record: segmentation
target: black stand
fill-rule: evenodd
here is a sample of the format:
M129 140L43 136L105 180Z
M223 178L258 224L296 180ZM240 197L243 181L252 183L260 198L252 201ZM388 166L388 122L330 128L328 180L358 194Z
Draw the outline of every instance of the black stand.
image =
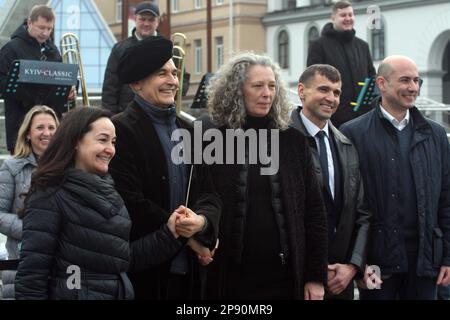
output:
M72 83L76 84L78 67L77 65L71 65L60 63L39 61L17 60L13 62L8 75L6 87L3 95L5 99L14 99L19 101L27 110L35 105L44 104L54 109L58 116L67 111L67 99L71 89ZM71 70L70 77L66 75L70 72L64 70ZM23 63L27 67L22 67Z
M360 83L362 86L361 90L358 96L357 101L356 103L352 103L354 106L353 111L357 111L361 108L370 108L372 103L373 99L379 95L380 95L380 93L375 81L375 77L371 77L365 79L364 83Z
M207 95L206 88L211 78L214 74L212 73L206 73L202 78L191 106L192 109L199 108L206 108L207 104Z

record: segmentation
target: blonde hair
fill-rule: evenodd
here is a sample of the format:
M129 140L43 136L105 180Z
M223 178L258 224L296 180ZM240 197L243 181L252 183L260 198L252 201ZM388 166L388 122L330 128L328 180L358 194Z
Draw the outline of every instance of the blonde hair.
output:
M54 111L50 107L43 105L36 105L27 112L21 125L19 129L17 140L15 145L14 154L15 158L25 158L29 156L32 152L32 148L31 143L27 137L30 131L33 118L39 114L49 114L54 118L56 127L60 126L59 125L59 121Z

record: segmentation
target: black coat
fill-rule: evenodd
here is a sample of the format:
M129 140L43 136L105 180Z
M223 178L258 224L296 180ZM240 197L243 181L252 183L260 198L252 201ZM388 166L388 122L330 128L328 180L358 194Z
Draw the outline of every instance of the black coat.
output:
M371 109L360 109L356 112L353 111L353 107L349 104L356 101L361 88L357 83L365 81L365 78L374 76L376 72L374 68L368 45L366 42L355 36L355 31L347 32L339 32L334 29L332 23L328 23L324 27L320 38L311 43L308 51L307 66L314 64L330 64L340 71L342 79L342 91L339 108L332 118L333 123L337 128L343 123L357 117Z
M110 176L102 177L74 169L69 169L61 186L35 191L26 205L26 215L23 222L23 234L21 252L15 285L17 299L133 299L133 288L125 272L130 269L142 269L165 261L182 247L182 242L174 238L166 226L147 236L130 243L129 238L131 222L122 199L115 190ZM68 289L68 277L74 272L67 268L74 266L80 267L81 289Z
M110 165L110 172L116 184L116 188L124 200L132 221L131 239L135 239L159 229L169 219L169 185L166 159L157 133L149 117L142 108L133 101L123 112L113 117L117 137L116 154ZM200 234L195 235L196 239L208 247L214 248L218 233L218 227L221 205L211 181L208 168L204 166L194 166L193 176L188 205L193 211L206 217L207 221L207 229ZM137 273L131 273L130 278L135 288L136 298L141 299L161 299L165 298L166 284L169 274L170 263L166 263L157 267ZM194 270L191 281L191 296L186 298L194 297L198 298L203 294L199 286L203 283L197 278L202 274L196 259L192 254L190 261ZM187 126L178 120L178 126Z
M450 266L450 147L444 128L433 121L425 118L415 106L409 110L413 126L413 130L409 158L411 164L417 198L418 226L418 247L417 276L436 277L439 271L440 266ZM341 131L353 142L359 154L361 171L370 209L373 215L367 262L380 266L382 274L406 272L408 267L405 241L401 226L401 213L385 210L387 202L391 199L391 192L396 192L393 188L392 181L402 178L396 176L396 172L392 172L389 165L392 160L387 151L387 145L392 139L380 138L387 136L380 133L384 130L390 136L396 136L396 130L382 114L379 105L381 99L374 99L373 104L374 110L354 120L343 126Z
M48 39L45 43L45 50L41 53L41 46L35 38L31 37L28 33L26 23L23 23L13 34L10 41L3 46L0 51L0 96L4 93L6 86L8 73L13 61L21 59L30 60L44 60L57 62L61 62L62 59L56 46ZM63 105L58 106L47 102L48 91L41 86L39 90L34 90L37 85L29 85L31 89L25 91L20 97L14 98L9 98L5 100L5 122L7 142L7 149L13 152L19 127L23 120L24 115L36 104L48 104L60 115L63 109Z
M327 229L325 208L315 173L310 150L304 136L294 129L290 128L279 133L279 170L277 174L280 188L281 206L284 217L289 249L287 261L292 271L293 299L302 299L304 295L304 284L309 281L326 283L327 267ZM228 269L238 260L234 257L244 249L237 251L236 239L244 239L243 232L252 225L245 225L245 219L246 207L242 208L242 202L252 190L247 190L246 184L242 185L240 181L241 168L245 165L233 164L213 164L211 168L211 174L217 191L221 198L223 205L219 234L220 244L213 262L209 266L208 287L212 293L211 297L233 299L225 294ZM261 235L261 242L264 246L264 235Z
M115 114L123 111L126 107L134 98L134 93L128 84L124 84L120 82L117 71L120 58L127 48L138 42L135 32L137 31L134 29L131 36L115 44L112 49L109 57L105 71L102 92L102 106Z
M337 263L352 264L358 267L360 275L364 273L366 262L369 237L371 213L368 209L368 205L364 197L364 188L363 183L359 169L359 159L357 151L350 140L341 133L329 122L329 129L332 131L340 164L340 170L342 177L342 209L339 215L340 219L338 223L336 233L328 252L329 260L330 264ZM322 172L315 140L308 132L304 125L300 115L301 107L291 113L291 126L303 133L307 138L312 151L314 167L322 190L324 190L323 183ZM350 289L345 291L353 298L353 293ZM348 287L353 288L352 283Z

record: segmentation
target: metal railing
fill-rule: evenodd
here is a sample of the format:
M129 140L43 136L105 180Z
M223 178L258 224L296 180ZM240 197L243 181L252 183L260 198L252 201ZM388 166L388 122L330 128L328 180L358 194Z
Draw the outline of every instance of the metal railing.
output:
M450 105L439 103L431 99L427 98L419 97L416 104L419 109L424 112L448 112L450 115ZM291 89L290 88L289 92L293 105L301 105L301 103L297 96L297 92ZM180 111L180 116L184 121L191 122L197 118L186 112ZM89 98L93 106L100 106L101 96L93 96ZM77 97L77 101L81 103L82 101L82 97ZM450 132L447 132L447 136L450 142ZM3 99L0 99L0 104L3 104ZM0 119L4 119L4 116L0 116ZM450 126L450 124L446 125Z

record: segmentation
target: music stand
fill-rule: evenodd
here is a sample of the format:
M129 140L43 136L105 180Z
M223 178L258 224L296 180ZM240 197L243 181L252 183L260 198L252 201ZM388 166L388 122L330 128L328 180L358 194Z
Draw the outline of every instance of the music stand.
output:
M15 60L11 66L8 74L6 87L3 95L5 99L14 99L30 105L44 104L50 107L60 114L66 111L66 102L72 86L77 84L78 66L75 64L66 64L57 62L53 62L29 60Z
M380 92L378 87L376 84L375 77L369 77L371 78L366 78L364 82L360 82L357 84L362 85L362 86L361 90L358 96L357 101L356 103L350 103L354 106L353 111L357 112L360 107L366 108L370 108L372 102L374 98L380 95Z
M192 109L199 108L206 108L207 102L207 93L206 89L212 76L215 74L211 73L206 73L202 78L191 106Z

